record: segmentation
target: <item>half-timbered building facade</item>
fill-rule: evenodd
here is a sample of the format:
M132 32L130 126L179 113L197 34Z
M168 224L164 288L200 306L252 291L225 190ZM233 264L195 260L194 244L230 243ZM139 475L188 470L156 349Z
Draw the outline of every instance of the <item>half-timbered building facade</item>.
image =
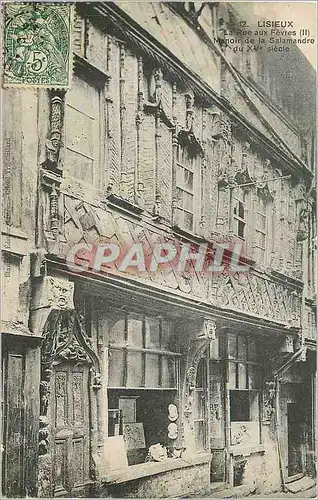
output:
M3 491L6 496L105 496L158 497L199 493L220 482L262 493L277 491L296 475L314 475L315 403L315 249L316 235L314 174L315 162L314 71L296 46L291 54L243 52L234 53L222 36L222 26L235 31L243 14L235 3L79 2L74 13L72 87L68 90L6 89L4 104L4 181L2 350L3 354ZM66 262L72 248L112 242L125 249L140 243L146 255L158 241L191 248L230 241L242 242L249 272L197 273L193 258L184 272L169 264L153 273L113 267L97 273L92 266L73 268Z

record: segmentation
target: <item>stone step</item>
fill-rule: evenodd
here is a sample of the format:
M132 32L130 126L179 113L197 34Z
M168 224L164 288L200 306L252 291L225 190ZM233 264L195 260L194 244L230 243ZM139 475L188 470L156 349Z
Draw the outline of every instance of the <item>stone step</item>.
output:
M219 491L223 489L227 489L227 483L223 482L224 481L220 481L218 482L212 482L210 485L210 490L208 490L212 493L213 492Z
M315 486L315 480L307 476L302 477L302 478L290 483L286 484L285 486L288 491L292 493L297 493L301 491L305 491Z

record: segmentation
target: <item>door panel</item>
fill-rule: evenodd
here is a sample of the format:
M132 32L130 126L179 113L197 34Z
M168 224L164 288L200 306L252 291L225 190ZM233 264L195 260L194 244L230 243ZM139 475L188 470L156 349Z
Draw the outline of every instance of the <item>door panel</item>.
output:
M5 418L4 429L4 447L3 476L4 494L9 497L23 496L25 492L24 467L24 416L25 418L24 401L25 371L25 357L24 353L18 354L12 353L8 353L5 364L4 371L4 401L5 405L4 414Z
M292 476L303 472L303 455L302 436L303 418L302 411L298 403L287 403L287 411L288 433L288 476Z
M69 364L55 366L52 378L51 410L52 420L52 431L54 439L53 486L55 496L70 494L75 489L84 488L89 481L89 396L88 392L89 366L76 366Z

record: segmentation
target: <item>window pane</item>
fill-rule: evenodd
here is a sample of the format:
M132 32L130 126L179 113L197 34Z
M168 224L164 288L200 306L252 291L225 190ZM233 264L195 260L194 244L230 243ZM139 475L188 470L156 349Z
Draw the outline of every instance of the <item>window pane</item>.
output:
M193 195L190 194L186 192L184 192L183 195L183 208L188 211L193 212Z
M237 359L237 336L234 334L229 334L228 337L228 357L231 359Z
M246 361L247 357L247 340L245 336L239 335L238 336L238 359L242 361Z
M242 364L243 363L238 363L238 388L241 389L246 389L247 387L247 376L246 365Z
M163 349L169 350L174 352L176 349L174 345L172 345L172 323L164 319L162 319L161 324L162 334L162 338L161 340Z
M189 189L189 190L193 190L193 173L185 169L184 172L184 181L185 187Z
M236 377L236 363L230 362L229 365L229 385L230 389L234 389L237 388Z
M123 345L125 336L125 312L113 310L111 316L110 320L109 337L109 343L112 344Z
M109 374L108 387L123 387L123 380L124 358L124 352L120 350L110 349L109 354Z
M148 348L160 348L160 319L157 317L146 317L145 320L145 325L146 347Z
M257 228L262 230L265 231L266 225L266 216L262 214L258 213L257 214Z
M132 345L138 347L143 347L143 318L141 315L130 313L128 316L128 341L129 345Z
M162 378L161 382L161 386L164 388L172 388L176 386L176 376L177 360L174 358L170 356L162 356L161 363L162 363L161 378Z
M184 183L184 170L180 165L176 165L176 183L178 187L183 187Z
M146 365L145 382L145 386L149 388L155 388L159 387L159 356L157 355L150 354L146 354Z
M72 176L79 178L89 183L93 183L93 173L96 163L98 164L99 148L99 93L98 89L74 75L72 84L72 88L67 94L66 98L65 117L66 143L65 166Z
M244 204L240 201L239 200L238 209L238 213L239 217L243 219L245 218L244 215L245 211L244 213Z
M184 191L182 189L178 188L176 193L177 197L177 203L178 207L182 208L183 206L183 197Z
M184 215L184 228L189 230L193 230L193 215L185 212Z
M239 221L238 222L238 236L242 238L244 238L245 224L245 222Z
M254 391L253 391L249 393L250 409L250 420L259 420L259 407L258 396L258 392Z
M143 379L143 371L142 354L137 352L128 352L127 357L127 382L126 387L141 387Z
M266 236L265 234L258 231L256 231L256 242L257 246L263 249L265 249Z
M122 412L122 417L123 423L127 423L136 422L136 399L132 397L130 398L119 398L119 408Z
M248 366L249 384L249 389L254 389L258 388L258 371L256 366L250 365Z
M183 227L183 211L180 209L176 209L175 214L176 220L176 224L181 227Z
M238 200L236 199L234 199L234 205L233 209L234 211L234 215L238 215Z
M257 360L256 351L256 344L255 339L251 338L250 338L248 340L248 360L251 361L255 361Z
M231 421L249 421L249 392L245 391L231 390L230 393L230 417Z

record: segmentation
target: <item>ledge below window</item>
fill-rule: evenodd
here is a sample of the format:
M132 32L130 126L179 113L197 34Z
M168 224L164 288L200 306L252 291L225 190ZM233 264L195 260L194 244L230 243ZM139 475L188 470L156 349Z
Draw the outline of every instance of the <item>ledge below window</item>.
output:
M255 453L261 453L265 451L264 445L260 444L256 444L252 445L253 444L249 445L238 445L230 447L229 452L234 456L239 456L243 455L244 456L248 456Z
M211 462L211 453L201 453L203 454L194 455L186 459L182 458L175 459L173 458L165 460L161 462L148 462L140 464L128 466L126 468L110 471L108 475L102 478L102 483L109 483L116 484L123 483L141 478L158 474L174 470Z

